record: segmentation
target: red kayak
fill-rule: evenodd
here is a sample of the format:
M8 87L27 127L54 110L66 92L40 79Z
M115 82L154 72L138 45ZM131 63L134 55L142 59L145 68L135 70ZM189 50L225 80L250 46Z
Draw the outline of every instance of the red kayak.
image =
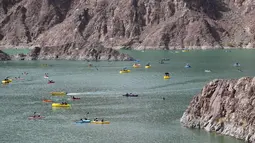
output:
M48 84L56 83L54 81L49 81Z
M31 116L27 118L30 120L35 119L33 120L38 119L42 119L46 117L42 116Z

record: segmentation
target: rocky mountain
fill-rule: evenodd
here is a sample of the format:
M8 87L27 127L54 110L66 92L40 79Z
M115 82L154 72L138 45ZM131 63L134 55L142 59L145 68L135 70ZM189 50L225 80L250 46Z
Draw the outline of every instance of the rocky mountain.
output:
M124 46L136 49L160 49L201 48L205 49L210 48L236 47L249 48L255 47L255 5L253 0L72 0L0 0L0 44L6 47L35 45L39 47L64 47L68 45L73 48L86 48L93 43L100 42L106 48L112 47L118 49Z
M185 126L191 128L197 128L204 129L207 131L215 132L226 135L233 136L237 138L242 139L248 142L255 142L255 99L255 78L247 77L234 80L213 80L203 87L202 91L198 95L194 96L187 109L184 113L181 119L181 123Z

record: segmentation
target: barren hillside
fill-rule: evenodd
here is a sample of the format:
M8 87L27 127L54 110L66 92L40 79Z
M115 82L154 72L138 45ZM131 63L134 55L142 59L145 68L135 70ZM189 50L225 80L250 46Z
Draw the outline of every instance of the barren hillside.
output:
M7 47L7 46L36 45L42 47L60 47L64 45L69 45L72 47L87 47L93 43L100 42L106 47L120 48L122 46L129 46L135 49L147 49L151 48L156 49L204 48L240 47L245 48L251 48L255 47L255 5L253 0L156 0L0 0L0 45Z

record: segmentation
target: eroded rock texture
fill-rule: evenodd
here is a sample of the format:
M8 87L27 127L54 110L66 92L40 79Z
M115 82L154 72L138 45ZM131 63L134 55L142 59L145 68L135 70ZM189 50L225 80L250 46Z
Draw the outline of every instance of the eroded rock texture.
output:
M83 45L83 48L89 48L89 45L100 41L104 47L118 49L122 46L129 46L135 49L169 49L192 48L204 48L202 49L215 48L232 47L253 48L255 45L255 22L254 18L255 12L255 4L253 0L0 0L0 44L13 46L24 45L36 45L40 47L66 47L66 45Z
M187 109L184 113L181 119L181 123L185 126L191 128L199 128L204 129L207 131L214 131L218 133L233 136L237 138L242 139L249 142L255 142L255 82L255 78L248 77L244 77L237 80L215 80L210 82L204 86L201 92L193 98L189 105Z

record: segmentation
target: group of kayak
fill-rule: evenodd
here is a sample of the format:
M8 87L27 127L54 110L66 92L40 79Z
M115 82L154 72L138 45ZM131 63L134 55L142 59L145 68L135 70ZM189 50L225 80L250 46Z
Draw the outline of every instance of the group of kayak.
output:
M141 64L135 63L133 64L133 68L140 68L141 66ZM150 68L151 67L150 63L147 63L145 66L145 68Z
M49 99L43 99L43 102L51 102L52 103L52 107L71 107L71 104L69 104L66 102L57 103L53 103L53 101ZM64 96L68 94L65 92L51 92L51 95L54 96ZM80 100L80 98L72 96L71 97L70 99L73 100Z
M12 82L13 81L9 76L7 77L3 80L2 79L2 84L8 84ZM14 77L14 80L23 80L23 77L22 79L19 75L18 77ZM28 75L28 72L22 72L22 75Z
M48 73L45 73L44 76L45 79L48 79L49 77ZM56 82L52 80L48 80L48 84L52 84Z
M120 69L120 73L128 73L132 71L126 68L128 67L123 68L121 71ZM163 78L166 79L170 79L171 77L169 73L167 72L166 72ZM135 68L139 68L142 66L140 64L136 63L134 63L133 66ZM149 63L148 62L145 66L145 68L151 68L151 64ZM125 96L124 94L123 96Z

